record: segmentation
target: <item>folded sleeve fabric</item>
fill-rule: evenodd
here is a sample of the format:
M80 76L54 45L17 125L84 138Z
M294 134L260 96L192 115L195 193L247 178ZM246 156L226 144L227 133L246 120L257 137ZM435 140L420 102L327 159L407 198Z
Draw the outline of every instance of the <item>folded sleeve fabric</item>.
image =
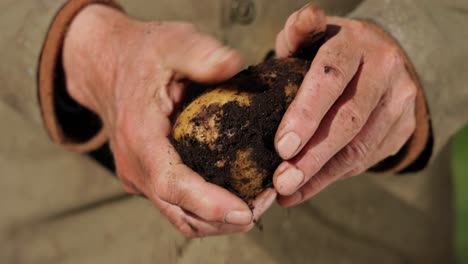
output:
M101 4L116 8L120 8L114 1L108 0L72 0L64 3L58 10L54 18L50 20L51 22L42 48L38 71L39 99L43 121L48 132L53 141L72 151L84 153L85 152L90 152L97 149L103 145L107 139L105 131L103 130L101 121L97 115L89 110L78 104L69 96L66 90L66 76L63 70L62 63L62 47L69 26L77 14L87 6L91 4Z

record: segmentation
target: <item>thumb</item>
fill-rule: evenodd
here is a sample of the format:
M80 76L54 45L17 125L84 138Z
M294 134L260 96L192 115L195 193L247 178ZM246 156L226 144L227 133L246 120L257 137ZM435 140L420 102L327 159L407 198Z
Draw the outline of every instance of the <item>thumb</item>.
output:
M206 83L213 83L222 81L231 77L240 71L242 63L240 54L235 50L223 45L217 40L209 35L203 34L195 30L193 26L182 24L175 24L174 27L162 47L162 55L166 66L194 81ZM185 29L178 29L183 26Z
M278 57L283 57L290 56L297 52L302 47L309 47L319 41L323 37L327 27L326 20L327 20L324 11L314 4L308 4L291 15L288 19L282 31L277 35L276 44L276 53Z

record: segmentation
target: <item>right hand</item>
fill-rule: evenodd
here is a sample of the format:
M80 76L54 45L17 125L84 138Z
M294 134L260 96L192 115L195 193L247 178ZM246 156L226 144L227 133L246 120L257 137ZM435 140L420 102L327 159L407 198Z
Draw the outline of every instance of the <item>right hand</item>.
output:
M187 237L196 237L248 231L252 228L254 219L258 219L275 200L276 192L270 189L261 194L253 203L255 208L252 212L246 203L223 188L207 182L200 176L183 164L179 156L168 139L172 126L171 120L183 95L186 79L208 83L219 82L231 77L238 72L241 66L241 59L237 52L224 46L212 37L200 33L192 25L178 22L141 22L134 20L115 10L99 5L92 5L83 10L74 20L65 41L63 56L63 61L67 79L67 88L71 96L78 102L99 114L110 139L111 148L116 162L117 172L126 190L131 193L141 193L148 197L172 223Z

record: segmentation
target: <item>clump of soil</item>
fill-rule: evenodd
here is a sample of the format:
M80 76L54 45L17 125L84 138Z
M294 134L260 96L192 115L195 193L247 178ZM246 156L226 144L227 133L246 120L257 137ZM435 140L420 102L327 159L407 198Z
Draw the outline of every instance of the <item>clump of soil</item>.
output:
M189 100L176 121L171 138L184 163L202 176L208 181L223 187L245 200L253 198L264 189L272 185L272 176L275 170L282 160L276 152L274 146L275 133L286 110L296 94L304 77L310 66L310 61L292 58L269 60L256 66L251 66L226 82L208 87L196 84L187 91L204 91L197 96L192 95L188 96Z

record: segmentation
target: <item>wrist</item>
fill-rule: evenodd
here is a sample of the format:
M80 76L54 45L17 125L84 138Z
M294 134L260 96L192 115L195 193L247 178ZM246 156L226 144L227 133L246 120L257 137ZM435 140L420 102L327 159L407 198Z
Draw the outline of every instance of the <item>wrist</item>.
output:
M82 105L99 114L104 121L109 118L103 115L109 113L109 109L113 96L113 89L115 81L115 74L119 61L117 52L119 43L119 35L127 29L131 24L129 19L119 11L105 6L96 4L88 6L77 15L70 26L63 47L63 65L66 76L66 83L67 91L73 99Z

